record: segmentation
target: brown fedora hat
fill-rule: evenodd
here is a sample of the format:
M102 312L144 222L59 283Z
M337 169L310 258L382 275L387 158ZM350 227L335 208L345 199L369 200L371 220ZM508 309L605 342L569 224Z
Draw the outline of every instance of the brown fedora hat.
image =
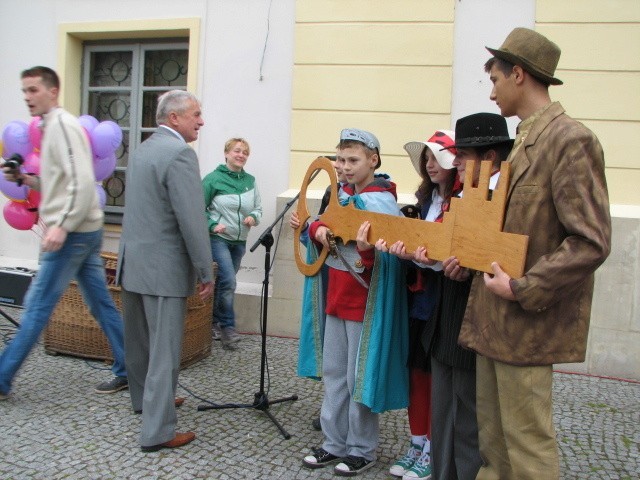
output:
M496 57L520 66L526 71L544 82L553 85L562 85L562 81L554 77L555 71L560 57L561 51L559 47L542 35L530 29L520 27L513 30L507 37L500 48L496 49L486 47L489 52Z

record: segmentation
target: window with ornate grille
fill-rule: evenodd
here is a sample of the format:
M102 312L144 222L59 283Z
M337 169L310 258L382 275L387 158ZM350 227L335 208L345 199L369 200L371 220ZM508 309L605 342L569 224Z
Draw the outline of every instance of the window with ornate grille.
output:
M117 161L116 168L112 176L103 182L106 194L105 219L106 223L121 223L126 197L125 174L130 153L156 129L155 116L158 97L164 92L174 89L187 89L188 42L177 41L170 43L134 43L86 44L84 50L82 84L82 113L94 116L98 121L111 120L117 123L123 131L123 140L116 152Z

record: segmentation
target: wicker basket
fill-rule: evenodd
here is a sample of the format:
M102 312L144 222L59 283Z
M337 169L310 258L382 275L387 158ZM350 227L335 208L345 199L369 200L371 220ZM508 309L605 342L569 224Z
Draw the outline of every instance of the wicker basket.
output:
M107 339L99 325L90 313L82 298L77 282L72 282L60 300L45 331L44 340L45 351L50 354L66 354L86 358L109 361L114 361ZM182 345L181 368L184 368L210 355L212 340L212 314L213 296L204 303L196 293L187 299L187 314ZM104 261L108 287L118 311L122 312L120 287L114 285L117 262L117 254L103 252L101 256ZM214 279L218 267L214 262Z

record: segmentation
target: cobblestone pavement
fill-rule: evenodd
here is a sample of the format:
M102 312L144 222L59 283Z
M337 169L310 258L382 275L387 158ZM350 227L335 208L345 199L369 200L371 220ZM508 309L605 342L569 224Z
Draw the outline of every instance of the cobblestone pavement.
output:
M66 356L49 356L39 344L16 377L12 395L0 404L0 479L231 479L248 478L271 479L334 479L331 469L307 470L302 467L301 460L311 447L319 445L323 436L311 428L311 421L317 414L322 395L322 384L296 377L297 340L269 337L267 343L269 375L264 384L270 401L297 394L299 400L270 405L269 411L292 437L286 440L264 412L255 409L197 410L197 406L207 401L218 403L252 403L260 385L260 336L245 335L238 351L225 351L215 341L212 355L181 372L179 394L188 398L179 411L179 430L195 430L197 440L183 448L143 454L137 442L141 416L132 414L127 390L110 395L93 394L94 385L112 376L103 364ZM636 479L640 477L640 384L557 372L554 377L555 417L561 454L561 478L566 479ZM387 468L407 448L408 430L405 410L382 414L378 464L357 478L370 479L390 478ZM0 317L0 348L14 329Z

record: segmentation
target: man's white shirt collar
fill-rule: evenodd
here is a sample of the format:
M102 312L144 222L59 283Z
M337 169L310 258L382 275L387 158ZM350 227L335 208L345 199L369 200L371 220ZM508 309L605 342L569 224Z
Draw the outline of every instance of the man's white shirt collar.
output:
M500 171L497 171L490 177L489 182L489 190L492 191L496 189L497 185L500 175ZM462 198L463 196L463 191L459 191L458 198Z
M180 133L179 133L170 127L169 127L165 125L160 125L159 128L164 128L168 130L178 138L184 142L186 143L186 142Z

